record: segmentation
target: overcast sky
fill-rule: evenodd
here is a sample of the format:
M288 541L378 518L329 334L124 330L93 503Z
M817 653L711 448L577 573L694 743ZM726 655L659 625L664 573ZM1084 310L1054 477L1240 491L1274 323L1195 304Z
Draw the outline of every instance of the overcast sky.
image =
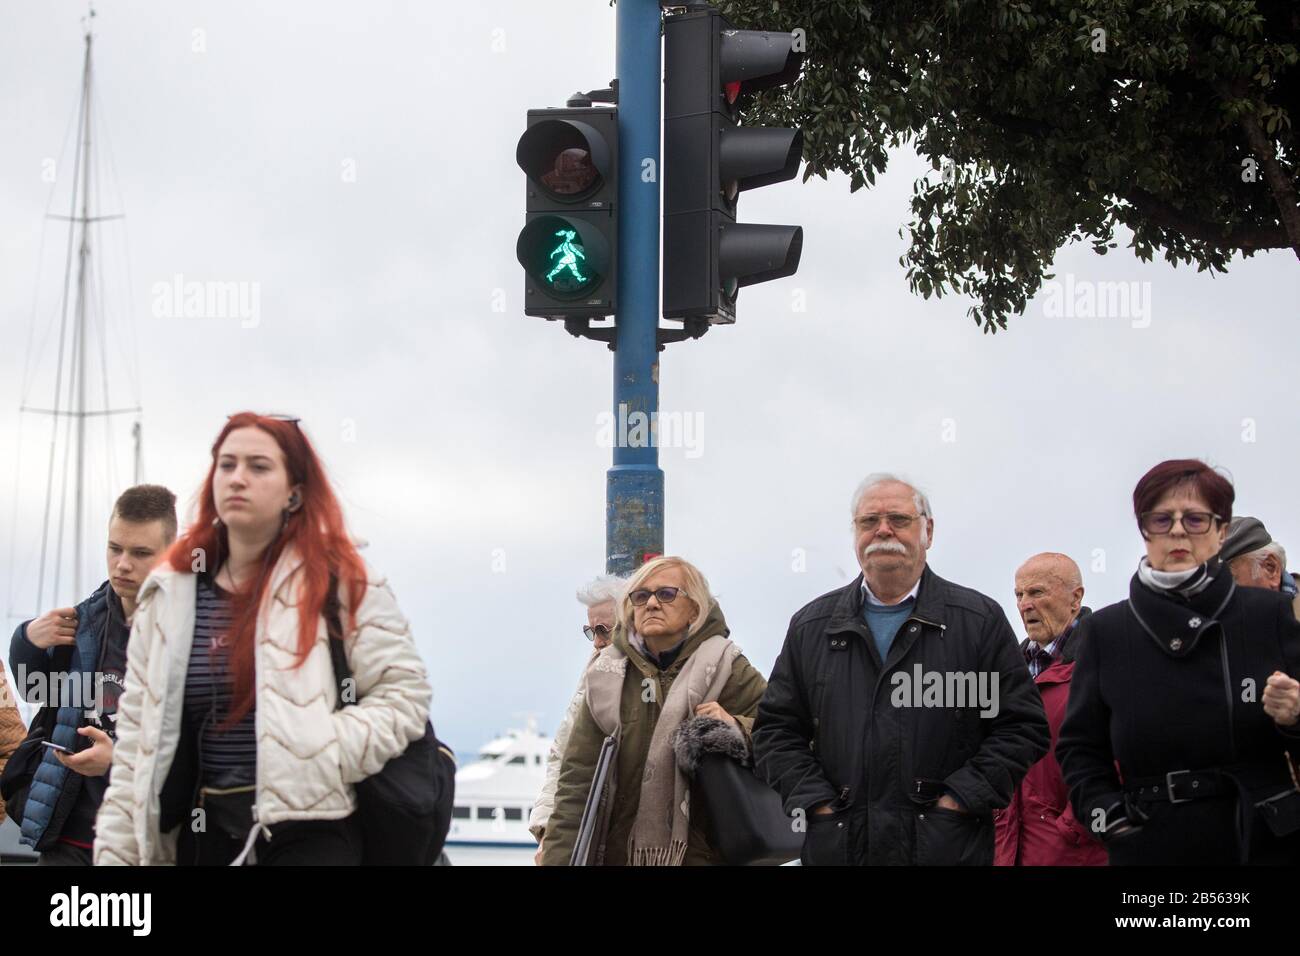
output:
M100 213L126 211L127 221L100 226L108 320L110 402L132 404L134 369L144 410L145 478L171 486L189 506L226 415L244 409L300 414L325 460L368 559L389 577L433 676L435 727L463 753L532 711L552 731L588 653L574 589L603 568L605 479L611 452L599 443L599 416L611 407L612 354L522 310L522 275L513 248L523 220L524 180L513 154L528 108L560 105L573 90L603 86L614 74L614 10L601 0L482 2L450 8L446 4L102 2L95 20L96 93L120 193L104 195ZM742 197L742 221L803 224L806 239L798 275L741 292L738 323L662 353L661 409L691 416L694 447L664 449L667 548L703 569L749 659L769 673L793 611L855 575L848 498L863 474L884 469L909 475L929 493L936 513L933 569L999 599L1022 635L1011 594L1014 568L1036 551L1063 550L1080 562L1091 606L1122 599L1142 548L1128 504L1136 478L1164 457L1199 456L1232 472L1241 513L1256 514L1300 556L1295 484L1300 267L1286 251L1235 262L1227 277L1139 262L1123 247L1099 258L1086 246L1061 251L1056 273L1075 290L1104 282L1136 282L1142 307L1122 316L1057 315L1044 294L998 336L981 335L961 298L911 297L899 259L913 180L927 170L912 152L898 151L875 189L850 195L846 177L769 187ZM19 419L19 402L49 407L65 236L60 223L43 220L50 201L65 215L73 150L64 143L78 103L84 3L0 4L0 489L5 488L0 576L9 613L31 613L47 450L33 416ZM257 323L155 310L155 284L185 281L240 282L258 294ZM96 528L129 475L124 465L91 481ZM102 580L101 539L91 535L93 584ZM115 438L124 450L130 418L121 418ZM129 249L129 273L112 255Z

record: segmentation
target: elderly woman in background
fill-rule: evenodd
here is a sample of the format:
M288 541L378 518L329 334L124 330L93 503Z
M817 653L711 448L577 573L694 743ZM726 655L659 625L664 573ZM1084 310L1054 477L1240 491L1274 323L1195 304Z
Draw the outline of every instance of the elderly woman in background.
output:
M576 718L585 699L586 683L584 674L555 734L548 755L544 786L530 814L529 830L539 843L534 862L541 864L547 825L554 808L561 762ZM577 600L587 607L587 623L582 628L583 636L594 646L586 666L594 660L596 655L611 642L617 613L617 604L623 595L625 579L614 575L600 575L577 592Z
M731 640L723 614L700 571L680 557L664 557L646 563L631 577L621 602L612 644L601 651L587 671L585 705L580 708L563 759L555 802L543 849L543 865L569 865L604 740L612 735L619 741L612 774L606 778L602 813L592 835L589 863L600 865L668 865L721 863L718 853L708 843L703 813L689 797L687 780L673 753L674 732L704 717L717 728L725 725L751 753L750 732L766 682Z
M1156 465L1138 482L1133 495L1134 510L1147 552L1131 581L1129 600L1107 606L1081 622L1080 653L1057 751L1076 816L1103 837L1111 864L1171 864L1296 863L1300 858L1300 800L1293 762L1300 749L1300 681L1300 629L1283 594L1238 586L1218 556L1235 501L1232 484L1200 460L1172 460Z
M0 772L2 772L9 759L25 738L27 729L16 705L16 698L10 689L3 664L0 662ZM6 808L4 802L0 800L0 824L6 820Z

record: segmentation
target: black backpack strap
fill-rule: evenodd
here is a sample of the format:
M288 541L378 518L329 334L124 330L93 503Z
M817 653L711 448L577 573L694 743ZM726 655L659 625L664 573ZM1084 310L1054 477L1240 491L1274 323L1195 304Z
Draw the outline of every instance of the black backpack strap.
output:
M336 687L336 697L339 708L356 703L355 694L352 701L346 701L344 697L345 681L351 680L352 676L343 646L343 630L341 618L341 606L338 594L339 581L335 572L331 571L327 593L322 611L325 618L329 640L329 646Z

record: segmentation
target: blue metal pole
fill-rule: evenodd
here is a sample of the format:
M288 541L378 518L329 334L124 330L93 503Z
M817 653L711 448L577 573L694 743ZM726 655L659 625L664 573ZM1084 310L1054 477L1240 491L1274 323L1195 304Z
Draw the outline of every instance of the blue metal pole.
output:
M656 333L658 327L660 202L659 197L661 50L659 0L618 0L616 18L616 69L618 80L619 184L618 283L614 369L615 441L612 466L607 473L606 548L608 573L628 574L640 564L647 553L663 553L663 473L658 464L658 450L650 440L650 425L658 412L658 356Z

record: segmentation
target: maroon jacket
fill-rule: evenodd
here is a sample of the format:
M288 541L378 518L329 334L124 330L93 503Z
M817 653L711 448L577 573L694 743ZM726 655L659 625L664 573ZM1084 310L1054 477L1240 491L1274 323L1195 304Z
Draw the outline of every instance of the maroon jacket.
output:
M1035 678L1050 728L1051 744L1047 755L1030 767L1006 808L995 810L995 866L1094 866L1107 864L1107 850L1074 815L1056 756L1057 739L1066 711L1075 650L1067 639L1065 654Z

